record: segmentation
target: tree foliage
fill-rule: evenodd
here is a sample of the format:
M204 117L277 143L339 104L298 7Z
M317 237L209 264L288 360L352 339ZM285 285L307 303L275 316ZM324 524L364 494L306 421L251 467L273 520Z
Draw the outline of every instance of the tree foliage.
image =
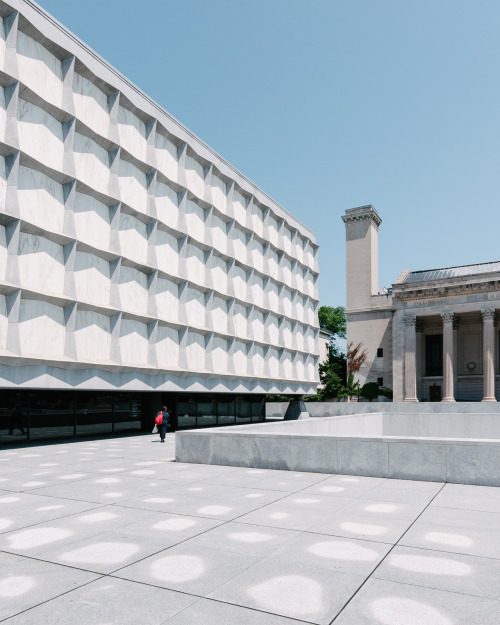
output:
M367 358L367 350L362 348L362 343L359 343L356 345L351 341L347 347L347 368L348 374L359 372L362 366L365 362Z
M320 327L329 331L337 337L345 339L346 335L346 325L345 308L341 306L335 307L325 306L321 306L318 311L318 316Z

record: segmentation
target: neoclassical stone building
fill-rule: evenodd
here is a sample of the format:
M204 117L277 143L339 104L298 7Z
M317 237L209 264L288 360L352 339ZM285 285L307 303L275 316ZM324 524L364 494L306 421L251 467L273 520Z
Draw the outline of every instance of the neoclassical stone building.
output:
M373 381L393 389L395 401L415 402L420 401L480 401L495 402L500 395L499 334L495 327L495 311L500 308L500 261L495 262L419 271L404 270L390 288L378 288L378 229L382 221L372 205L347 210L343 218L346 228L347 296L347 342L362 343L367 352L366 363L358 375L360 382Z

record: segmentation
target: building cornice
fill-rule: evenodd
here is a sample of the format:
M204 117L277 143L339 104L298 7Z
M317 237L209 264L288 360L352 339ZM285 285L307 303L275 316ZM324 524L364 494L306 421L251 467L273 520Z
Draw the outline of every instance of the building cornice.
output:
M392 293L393 297L401 301L406 301L439 298L453 296L469 295L476 294L496 292L500 295L500 280L491 280L493 281L450 285L445 285L433 287L418 288L413 290L400 290L394 287Z
M345 224L358 222L368 220L373 223L377 230L382 221L380 217L372 205L365 205L367 206L356 207L358 208L347 209L345 215L342 216L342 220L343 220Z

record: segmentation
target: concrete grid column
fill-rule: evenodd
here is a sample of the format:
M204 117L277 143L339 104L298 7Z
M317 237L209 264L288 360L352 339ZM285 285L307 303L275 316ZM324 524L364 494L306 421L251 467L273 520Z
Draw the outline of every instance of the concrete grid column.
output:
M441 313L443 324L443 395L442 402L455 402L454 393L454 370L453 366L454 362L453 353L453 326L454 312Z
M494 308L482 309L481 313L483 321L483 396L482 402L496 402L495 391L494 350L495 352L495 334L494 330L495 312Z
M418 402L416 394L416 315L405 315L404 319L405 331L405 341L404 350L405 360L404 383L404 402Z
M424 332L423 334L424 325L422 320L416 321L416 374L417 394L417 398L422 398L423 394L422 384L423 370L424 339Z

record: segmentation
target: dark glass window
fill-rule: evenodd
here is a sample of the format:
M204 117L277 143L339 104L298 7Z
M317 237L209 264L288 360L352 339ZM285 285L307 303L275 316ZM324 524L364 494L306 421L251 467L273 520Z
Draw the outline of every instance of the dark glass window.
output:
M236 397L236 413L237 423L245 423L251 421L252 413L252 404L247 400L241 397Z
M378 386L383 386L383 379L384 378L380 377L378 379L377 377L377 382Z
M443 334L438 335L427 335L425 343L426 353L425 352L426 360L426 376L443 376Z
M112 432L113 422L113 397L111 393L103 393L92 391L82 391L75 394L76 404L76 434L83 436L93 434L108 434Z
M383 348L377 348L377 357L383 357Z
M235 407L234 398L229 396L227 397L222 397L217 399L218 421L218 425L229 425L235 423Z
M74 436L75 417L74 394L72 391L67 392L61 391L30 391L29 396L29 414L30 430L29 435L31 440L42 438L47 438L70 437Z
M184 398L179 400L177 406L177 428L192 428L196 427L196 402L191 398Z
M216 401L209 398L202 398L197 400L197 419L196 423L197 427L209 426L216 425L217 416L216 409Z
M118 393L114 395L114 432L128 430L141 429L142 423L141 415L142 403L140 394L132 393Z
M27 397L27 393L13 390L2 390L0 396L0 445L7 443L25 442L27 438L28 422Z

